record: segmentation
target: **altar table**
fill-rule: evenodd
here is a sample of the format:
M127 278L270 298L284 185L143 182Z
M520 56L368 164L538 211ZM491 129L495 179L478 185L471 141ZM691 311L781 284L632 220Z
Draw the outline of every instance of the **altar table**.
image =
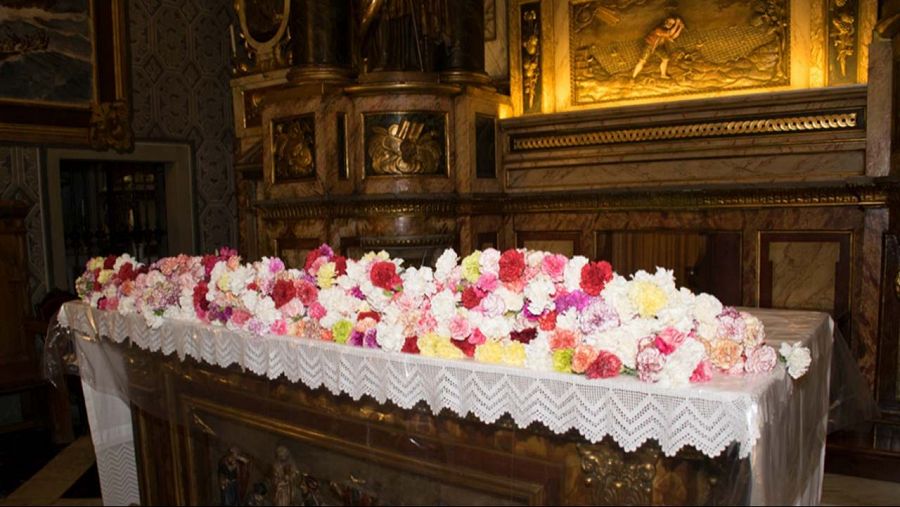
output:
M473 504L816 504L820 499L828 408L833 322L823 313L752 309L765 325L768 342L777 349L782 342L802 341L812 352L810 373L795 382L780 364L771 374L739 377L716 376L711 382L669 389L625 377L595 381L578 376L372 350L295 337L255 336L218 327L173 321L151 330L139 315L124 316L72 301L60 310L59 323L74 333L105 504L251 504L265 502L305 504L450 503Z

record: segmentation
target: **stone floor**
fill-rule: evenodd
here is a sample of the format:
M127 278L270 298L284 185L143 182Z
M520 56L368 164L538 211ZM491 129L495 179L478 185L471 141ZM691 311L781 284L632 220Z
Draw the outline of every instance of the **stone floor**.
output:
M97 495L97 482L94 451L89 437L85 436L80 438L57 454L49 463L5 498L0 500L0 506L15 505L48 505L57 506L102 505L100 498L84 495ZM855 506L870 505L897 505L900 501L900 483L876 481L841 475L825 474L822 504Z

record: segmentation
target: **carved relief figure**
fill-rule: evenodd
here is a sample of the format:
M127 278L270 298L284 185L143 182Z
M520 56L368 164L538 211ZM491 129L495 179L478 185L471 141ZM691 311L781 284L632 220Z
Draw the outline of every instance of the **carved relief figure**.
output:
M309 116L294 119L273 124L273 148L275 181L304 178L313 176L315 171L314 136L313 118Z
M226 455L220 459L218 467L218 475L220 495L220 505L227 506L235 506L240 505L245 496L246 487L248 476L248 459L241 455L238 448L232 447Z
M367 507L379 505L379 496L367 484L366 480L350 474L348 479L342 483L332 481L330 484L332 491L341 501L342 505L361 506Z
M527 101L526 110L530 111L534 110L535 102L538 92L538 85L540 77L540 31L537 13L535 10L528 10L523 15L523 57L522 61L523 73L523 85L525 97Z
M847 73L847 59L854 54L855 38L855 18L850 14L845 12L832 19L833 30L829 37L834 39L833 44L837 50L837 54L836 58L839 64L841 75L846 77Z
M289 450L284 446L276 446L275 455L275 462L273 463L270 476L273 490L273 497L272 501L274 506L286 506L295 505L295 496L297 492L296 488L297 482L300 477L300 473Z
M652 55L658 53L661 60L660 67L660 77L664 79L670 79L666 71L673 52L674 42L680 35L685 26L683 20L676 16L666 18L662 24L658 26L644 38L645 45L640 59L635 66L632 74L632 78L636 78Z

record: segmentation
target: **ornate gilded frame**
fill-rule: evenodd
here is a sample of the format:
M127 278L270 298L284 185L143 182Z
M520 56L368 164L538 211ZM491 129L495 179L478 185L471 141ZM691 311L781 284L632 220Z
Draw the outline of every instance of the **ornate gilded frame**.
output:
M0 98L0 141L91 146L98 150L114 149L118 151L130 151L133 147L133 132L131 126L131 103L129 82L126 0L88 0L92 27L93 75L94 79L92 97L89 105L67 105L54 103L34 102Z

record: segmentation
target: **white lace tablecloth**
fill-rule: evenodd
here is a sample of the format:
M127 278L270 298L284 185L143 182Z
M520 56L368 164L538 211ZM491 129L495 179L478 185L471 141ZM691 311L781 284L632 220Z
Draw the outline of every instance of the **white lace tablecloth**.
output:
M752 309L766 327L768 342L777 348L782 341L801 341L812 350L813 366L807 376L796 382L789 378L780 364L772 374L740 377L717 376L711 382L678 388L664 388L628 377L592 381L581 376L483 364L468 360L453 361L361 348L308 339L274 336L259 337L222 328L186 322L168 322L158 329L150 329L139 315L124 316L75 302L64 305L58 321L84 338L78 347L84 361L91 364L103 337L119 343L129 341L142 349L187 357L224 367L237 364L256 374L275 379L281 376L312 388L324 387L334 394L345 393L355 399L367 394L379 402L389 400L406 409L424 400L436 414L445 407L460 415L471 413L489 424L507 412L522 429L537 421L559 434L574 428L589 441L597 442L608 435L627 451L633 451L649 439L657 441L666 455L673 455L688 445L713 458L732 444L738 444L740 457L750 457L754 478L752 503L817 502L819 490L808 483L821 479L828 405L828 381L833 323L827 315L821 313ZM97 389L98 372L86 371L82 364L84 380Z

